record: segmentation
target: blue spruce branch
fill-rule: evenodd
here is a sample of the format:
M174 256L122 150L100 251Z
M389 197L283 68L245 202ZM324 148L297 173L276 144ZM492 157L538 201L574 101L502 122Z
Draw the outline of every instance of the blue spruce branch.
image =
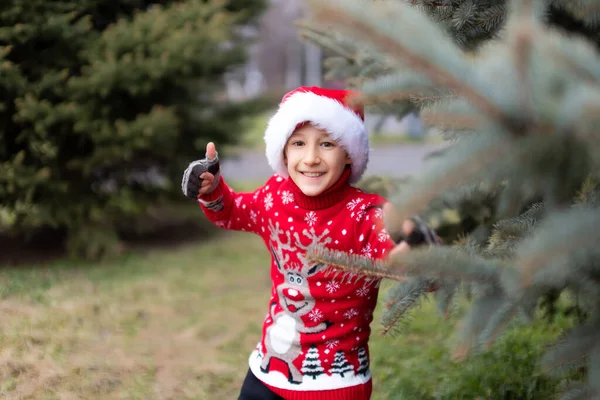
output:
M410 311L419 305L422 297L430 290L432 283L431 281L418 278L410 278L405 281L398 283L389 289L385 301L385 310L382 316L382 323L383 327L382 334L386 335L392 332L398 332L398 326L402 323L406 323L408 319L408 315Z
M485 327L480 334L478 342L479 342L478 346L486 349L490 347L496 339L505 329L509 324L521 311L521 303L512 299L505 298L502 305L495 311Z
M534 285L549 288L564 288L572 281L578 281L582 279L594 279L590 272L595 271L595 262L600 256L600 250L597 245L600 241L600 232L597 228L600 224L600 213L598 209L592 208L574 208L569 210L555 213L544 220L536 230L536 234L522 242L515 254L515 262L519 269L522 276L520 290L526 290Z
M497 287L490 287L488 286L486 290L475 298L472 306L465 316L461 319L458 341L453 352L453 357L458 360L464 360L474 350L480 350L481 338L484 331L497 311L505 304L507 299L501 289Z
M437 281L446 280L472 282L486 285L499 286L506 275L510 274L512 270L509 265L495 260L487 260L481 257L467 254L463 251L450 247L436 247L432 248L416 248L408 252L393 254L388 259L387 271L404 274L408 276L416 276Z
M339 29L346 30L351 27L350 34L358 40L379 50L398 60L399 65L405 65L416 71L420 71L438 85L445 87L466 98L484 114L490 118L503 124L511 131L520 132L521 128L487 95L484 89L487 85L474 74L471 65L463 58L460 50L453 45L444 32L435 25L428 23L427 18L412 8L393 2L369 5L360 0L331 0L321 1L311 0L310 5L315 14L315 19L323 24L334 23ZM418 29L422 40L437 44L435 46L420 47L421 42L410 39L411 28ZM465 80L468 75L473 75L471 79ZM451 69L444 67L451 64Z
M458 282L454 281L443 281L440 285L438 289L434 292L434 296L436 303L436 308L438 313L442 316L444 320L448 320L450 317L455 307L455 299L460 286Z
M570 332L546 354L542 360L542 365L544 369L558 375L562 375L566 371L586 365L590 354L600 349L600 325L598 320L576 327Z
M385 278L398 281L402 281L406 279L406 275L401 271L395 271L388 269L385 262L380 260L373 260L367 257L351 254L341 251L328 249L321 245L310 246L307 252L307 260L314 263L329 265L335 273L336 270L354 274L379 278Z

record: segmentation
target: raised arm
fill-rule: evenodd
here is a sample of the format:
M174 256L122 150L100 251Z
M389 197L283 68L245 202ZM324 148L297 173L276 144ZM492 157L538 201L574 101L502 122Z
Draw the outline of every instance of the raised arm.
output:
M207 144L206 158L190 163L183 175L182 190L185 196L197 200L208 219L217 226L224 229L247 231L259 233L260 227L259 213L255 205L261 189L251 193L237 193L227 185L220 172L219 158L215 146L212 142Z

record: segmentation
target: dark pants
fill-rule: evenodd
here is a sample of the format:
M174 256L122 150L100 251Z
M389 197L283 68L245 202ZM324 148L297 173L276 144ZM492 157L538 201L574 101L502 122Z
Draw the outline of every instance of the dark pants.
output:
M279 396L274 393L265 385L249 370L243 383L238 400L283 400L283 398Z

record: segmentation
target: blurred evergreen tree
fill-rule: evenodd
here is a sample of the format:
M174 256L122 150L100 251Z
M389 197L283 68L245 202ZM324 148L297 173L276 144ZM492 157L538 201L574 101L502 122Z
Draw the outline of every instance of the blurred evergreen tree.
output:
M189 161L203 156L206 141L213 140L223 145L236 140L242 130L241 117L253 112L256 104L231 104L223 101L222 74L245 61L248 39L241 28L254 24L266 5L266 0L185 0L180 1L116 0L5 0L0 5L0 187L0 231L17 234L44 226L66 229L68 247L73 255L95 257L117 248L119 223L146 211L149 206L181 197L179 184L181 173Z

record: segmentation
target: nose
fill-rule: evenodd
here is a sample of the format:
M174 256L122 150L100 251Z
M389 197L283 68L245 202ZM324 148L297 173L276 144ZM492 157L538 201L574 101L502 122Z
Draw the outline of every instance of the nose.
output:
M310 166L319 164L320 162L319 149L314 146L307 146L305 155L303 161L306 165Z
M304 300L304 296L298 290L291 288L285 288L283 292L284 296L293 301L300 301Z

